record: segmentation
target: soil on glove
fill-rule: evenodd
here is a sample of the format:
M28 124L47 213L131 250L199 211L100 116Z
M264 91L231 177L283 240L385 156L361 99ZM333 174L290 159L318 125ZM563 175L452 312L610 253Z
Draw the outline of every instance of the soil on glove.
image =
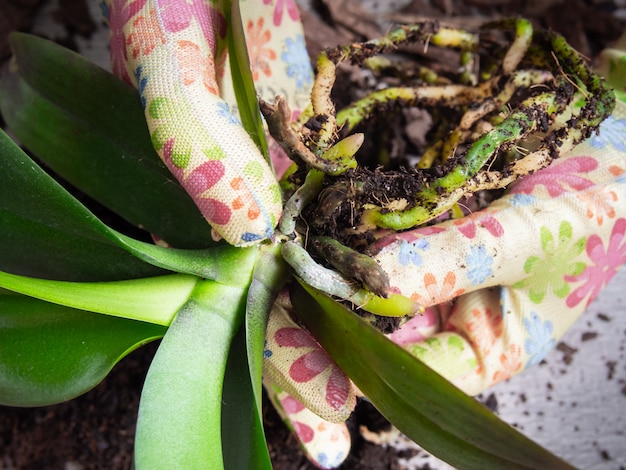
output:
M0 469L64 469L69 470L96 469L119 470L132 468L135 423L142 384L158 343L153 343L129 355L118 364L106 380L89 393L67 403L41 408L0 408ZM461 27L471 28L490 18L519 15L531 19L536 25L558 31L585 56L592 58L623 31L626 21L614 14L621 1L548 0L540 3L515 0L504 2L477 0L412 0L405 8L390 15L390 19L412 20L441 19ZM380 36L386 31L372 17L366 14L357 0L319 0L314 2L311 11L301 11L312 57L323 48ZM409 458L419 450L400 451L392 446L382 446L368 442L360 433L363 426L374 432L389 429L388 423L367 403L360 403L348 424L353 438L352 451L342 469L401 469L401 460ZM275 470L311 470L315 468L305 459L296 442L268 402L264 406L265 430ZM85 0L59 0L55 19L64 27L65 35L53 39L73 48L77 35L89 36L99 18L90 18ZM10 0L0 2L0 60L8 56L6 37L11 30L28 31L33 14L48 0ZM399 153L416 142L406 142L407 134L390 134L386 145L394 152ZM361 76L348 76L339 81L348 90L358 87Z

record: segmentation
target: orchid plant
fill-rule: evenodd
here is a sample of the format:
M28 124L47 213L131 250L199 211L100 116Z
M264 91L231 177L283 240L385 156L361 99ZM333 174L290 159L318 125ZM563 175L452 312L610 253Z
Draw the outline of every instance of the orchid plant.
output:
M302 116L328 115L312 148L304 147L300 128L288 126L283 102L261 104L271 132L295 161L303 178L291 180L279 237L252 247L240 248L213 241L210 228L189 196L174 179L154 151L137 91L75 53L37 37L16 33L10 38L14 56L3 72L0 87L0 109L11 131L34 156L26 154L4 131L0 133L0 401L6 406L38 406L70 400L99 384L121 358L150 341L161 340L143 388L137 424L135 459L137 468L272 468L264 437L261 410L263 349L268 315L279 292L288 292L298 319L379 411L411 439L450 464L465 468L570 468L568 464L533 443L392 341L353 311L352 304L381 316L414 315L420 308L413 300L390 292L383 273L364 256L343 245L350 239L342 227L337 237L316 237L314 245L323 259L341 261L331 269L313 260L302 241L300 219L313 216L304 209L325 187L340 188L344 172L359 166L353 156L363 140L359 133L335 141L337 122L354 128L364 106L401 99L391 94L373 96L336 116L328 97L313 97L313 107ZM461 194L495 184L486 166L500 146L520 140L547 118L541 116L563 111L562 96L550 91L528 97L510 117L494 125L499 129L475 145L474 159L434 182L438 189L421 189L414 197L437 207L424 218L417 205L394 219L387 210L359 197L354 198L367 226L403 231L452 208ZM611 104L600 82L581 65L558 37L550 43L582 78L600 113L558 132L565 142L574 142L610 113ZM243 123L261 148L265 148L258 105L244 54L231 54ZM502 85L499 76L491 77L479 91L497 107L505 106L515 92L548 81L545 75L512 74L510 83ZM518 38L505 60L512 72L530 44L526 22L504 24L517 29ZM336 65L358 48L344 48L321 56L318 94ZM370 55L421 34L419 28L398 30L369 47ZM548 142L518 160L519 173L535 171L537 160L556 149ZM445 31L429 37L436 42L472 45L474 36ZM314 228L334 219L337 205L330 201L318 219L309 219ZM423 98L437 105L451 90L440 86L436 96ZM431 152L446 160L440 149L456 147L444 141ZM460 127L449 139L470 139ZM351 263L359 266L348 281ZM537 63L546 58L535 48Z

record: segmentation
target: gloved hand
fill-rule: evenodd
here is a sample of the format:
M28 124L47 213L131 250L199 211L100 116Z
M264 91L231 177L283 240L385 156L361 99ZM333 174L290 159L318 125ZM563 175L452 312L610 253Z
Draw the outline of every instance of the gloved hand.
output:
M140 92L149 129L155 148L164 162L194 200L204 216L218 234L232 245L243 246L256 244L272 235L282 211L281 193L273 172L239 121L227 55L227 24L229 12L224 9L229 2L216 3L213 7L200 0L107 0L113 72L118 76L135 85ZM285 95L294 110L307 103L312 76L297 10L292 2L264 2L247 2L242 13L254 81L258 92L267 99L273 100L276 94ZM272 146L277 168L281 170L280 147Z
M603 124L601 133L547 169L521 180L507 195L484 210L442 224L386 237L370 247L397 291L432 307L390 336L470 394L477 393L539 361L626 259L625 121L625 105L618 105L612 118ZM109 0L113 70L140 90L148 124L157 151L220 235L235 246L256 243L270 236L281 213L279 192L271 171L238 121L226 53L226 19L224 12L198 1L167 0ZM268 325L264 382L274 403L295 432L312 461L324 468L337 467L350 449L349 433L344 423L355 405L355 393L352 384L310 336L289 319L289 300L281 296L276 303ZM295 5L290 1L244 3L242 15L257 93L270 102L277 93L286 97L292 110L301 109L308 103L312 74ZM279 174L286 160L278 145L272 145L272 157ZM620 90L626 81L622 76Z
M622 65L626 59L626 39L625 35L618 49L604 51L600 66L619 99L613 115L601 125L600 132L545 169L520 180L502 197L483 210L432 226L386 236L370 247L370 251L389 276L393 290L411 298L428 307L423 315L414 317L389 337L468 393L476 394L541 361L626 261L626 71ZM294 423L294 428L310 457L324 468L338 465L345 445L335 429L332 440L315 429L328 429L319 422L318 415L330 422L340 421L349 415L355 392L318 345L292 322L288 314L289 305L284 302L275 307L268 330L266 372L280 388L277 401L285 403L283 414Z
M200 0L106 0L106 13L111 33L110 41L113 73L139 89L152 141L161 158L194 200L208 221L219 235L234 245L256 244L271 235L281 214L282 204L276 180L257 148L239 122L227 55L225 12ZM308 105L313 76L296 5L290 0L274 2L266 1L246 2L241 14L256 91L264 100L271 101L279 94L285 97L294 114ZM332 466L341 462L350 449L350 437L344 422L354 406L354 396L336 423L328 423L282 391L279 395L270 374L264 381L279 411L300 416L300 421L286 417L286 421L296 432L315 462ZM291 162L277 143L269 137L270 153L275 171L279 177ZM298 336L317 346L306 332L297 327ZM352 390L349 380L335 367L336 374L341 377L346 389ZM317 443L327 446L327 460L323 450L310 449ZM322 350L323 361L332 362Z

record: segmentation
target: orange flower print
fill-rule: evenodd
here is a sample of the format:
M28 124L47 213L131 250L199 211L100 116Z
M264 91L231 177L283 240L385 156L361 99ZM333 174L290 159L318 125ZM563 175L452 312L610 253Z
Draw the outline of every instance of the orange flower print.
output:
M139 55L146 56L150 54L157 46L165 44L166 40L157 17L155 9L151 9L147 16L139 16L133 22L133 32L127 36L126 43L133 58L136 59ZM150 31L150 34L145 34L145 31Z
M232 201L231 206L233 210L238 210L242 209L249 203L247 214L249 220L254 220L258 218L261 213L260 209L253 197L248 191L243 194L238 196ZM238 177L231 180L230 185L235 191L245 190L245 183L242 177Z
M500 312L496 312L489 308L481 309L476 308L471 313L472 319L466 323L466 331L469 336L471 341L478 349L483 357L487 356L491 351L491 349L495 343L502 335L503 329L502 320L502 316Z
M411 295L412 299L419 302L424 306L428 306L440 303L454 298L464 293L464 289L455 289L456 281L456 275L452 272L447 272L444 277L441 286L433 273L428 273L424 275L424 287L427 293L426 296L416 292Z
M272 48L265 47L271 40L271 31L268 29L264 29L264 18L260 17L255 24L253 20L249 20L246 27L246 33L248 51L253 78L255 82L259 79L260 72L269 77L272 75L269 61L275 60L277 56L276 52Z
M522 366L521 357L521 348L519 345L511 344L509 348L508 352L503 352L500 356L500 369L495 372L492 377L493 383L495 383L506 380L512 376L515 373L521 370Z
M605 215L609 218L614 218L616 213L613 204L617 199L617 194L613 191L607 191L601 188L597 188L597 189L583 193L578 196L580 200L587 204L587 217L592 220L595 216L596 221L599 226L603 225Z
M199 46L194 42L187 40L180 40L177 44L176 56L178 63L181 76L185 85L190 85L194 83L201 78L205 87L210 93L217 95L219 91L218 85L215 79L215 65L214 60L211 54L203 55Z

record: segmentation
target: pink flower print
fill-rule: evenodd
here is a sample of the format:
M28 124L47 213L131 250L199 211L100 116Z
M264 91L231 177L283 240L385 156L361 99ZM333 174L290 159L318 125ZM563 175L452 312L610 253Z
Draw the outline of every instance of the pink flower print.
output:
M423 314L414 316L398 329L389 335L389 339L399 345L412 344L425 339L438 331L440 323L440 318L437 311L434 307L430 307L425 310Z
M310 426L296 420L292 420L294 430L301 441L306 444L314 439L315 431ZM296 414L305 409L304 405L292 396L288 395L281 399L280 403L286 414L290 416Z
M508 351L506 351L501 354L499 359L501 368L492 375L493 384L508 379L514 374L522 369L521 354L522 351L520 345L511 344Z
M587 305L598 295L601 290L612 278L622 264L626 263L626 241L625 237L626 227L626 219L621 218L616 221L609 238L606 250L603 245L602 239L597 235L590 236L587 242L585 250L593 264L588 265L583 272L576 276L565 276L566 282L580 282L584 280L584 284L574 290L566 299L566 304L571 308L579 304L583 299L587 298Z
M183 40L178 42L176 52L176 56L179 67L179 72L183 79L184 85L190 85L194 83L201 78L205 87L211 94L219 95L218 86L215 77L215 63L212 55L208 54L203 57L199 46L191 41Z
M605 215L609 218L614 218L616 213L612 203L617 202L617 194L613 191L609 191L601 187L582 193L578 196L580 200L586 203L587 207L587 216L590 220L595 217L596 221L599 226L603 225Z
M114 0L110 3L108 14L110 33L111 31L110 43L112 70L115 75L130 84L132 83L131 79L126 69L125 65L128 57L126 47L127 41L123 29L127 22L130 21L144 6L147 0L136 0L129 2L126 0Z
M272 36L270 29L264 29L264 18L260 17L255 24L252 20L249 20L246 27L246 37L252 75L255 82L259 79L259 71L269 78L272 74L269 61L275 60L277 56L276 52L272 49L265 46L271 41Z
M147 56L159 45L165 44L166 39L160 26L155 10L151 9L147 16L139 16L133 22L133 31L128 36L126 43L131 52L132 58L135 59L140 55Z
M466 216L460 219L455 220L454 224L457 228L466 238L471 239L475 237L477 231L477 227L484 227L493 237L501 237L504 233L504 229L498 220L490 214L486 214L483 212L478 212Z
M537 186L542 185L546 188L550 197L556 197L568 191L580 191L588 188L594 185L593 181L580 175L594 171L598 165L597 161L591 157L579 156L581 157L572 157L560 162L559 161L540 171L519 181L512 189L510 193L517 193L532 194Z
M275 26L279 26L282 22L283 14L284 10L286 9L290 18L294 21L299 21L299 13L296 5L294 0L277 0L273 16L273 22ZM266 5L272 4L274 0L263 0L263 3Z
M424 275L424 286L428 294L428 298L418 293L414 293L411 298L425 306L432 305L446 301L459 296L464 293L464 289L455 289L456 281L456 276L452 271L445 273L441 287L433 273L428 273Z
M163 152L164 160L168 168L181 184L185 190L192 198L202 214L208 221L221 225L225 225L230 221L232 214L231 209L224 203L215 199L201 196L207 190L213 186L223 177L225 170L223 163L218 160L214 160L206 161L191 171L189 175L185 176L183 169L178 167L172 160L175 139L171 138L166 141L163 146Z
M226 21L222 13L214 8L209 6L202 0L156 0L157 7L165 30L169 32L178 32L188 28L194 18L198 21L206 41L209 45L214 56L217 49L217 42L219 38L224 38L226 34Z
M350 396L351 388L351 382L328 355L310 335L300 328L286 327L277 330L274 335L274 339L279 346L302 349L305 351L290 365L289 374L296 383L306 383L310 382L331 367L331 371L325 385L325 400L333 409L338 410L345 406Z

